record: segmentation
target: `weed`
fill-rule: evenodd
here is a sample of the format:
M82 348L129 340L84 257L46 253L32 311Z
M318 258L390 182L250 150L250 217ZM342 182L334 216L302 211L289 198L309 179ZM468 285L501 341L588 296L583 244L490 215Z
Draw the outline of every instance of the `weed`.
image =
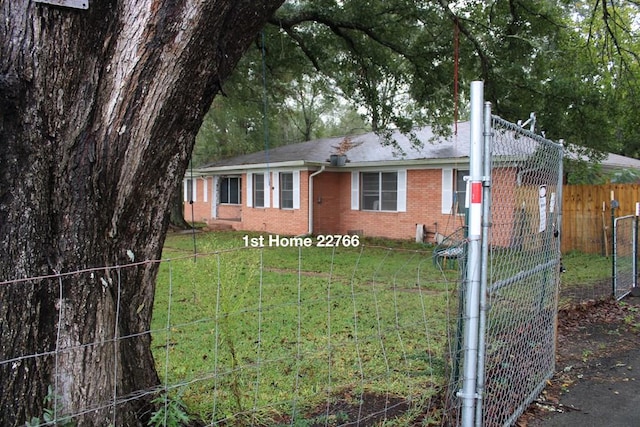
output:
M75 425L70 416L65 416L61 418L58 418L58 413L61 406L61 396L55 394L52 386L49 384L47 394L44 399L44 406L42 420L38 417L33 417L25 423L26 427L37 427L43 425L54 425L62 427L71 427Z
M158 408L152 415L148 422L148 426L161 427L180 427L188 424L191 418L187 412L186 407L180 395L175 397L171 397L165 392L156 397L152 402Z
M277 427L291 426L296 427L309 427L319 425L330 426L341 425L349 420L348 414L344 412L338 412L333 414L320 414L316 416L307 418L302 414L296 415L291 423L281 424L277 425Z

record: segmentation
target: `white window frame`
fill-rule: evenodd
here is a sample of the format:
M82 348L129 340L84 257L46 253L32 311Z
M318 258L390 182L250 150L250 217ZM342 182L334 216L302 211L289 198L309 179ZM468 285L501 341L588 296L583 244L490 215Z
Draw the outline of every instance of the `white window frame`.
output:
M183 180L183 194L184 202L188 202L191 201L196 202L197 200L197 179L194 179L188 178ZM189 182L191 182L191 197L189 197Z
M293 171L278 171L272 173L273 197L273 207L286 210L292 210L300 209L300 171L295 170ZM282 207L281 180L281 174L292 174L292 199L292 207Z
M246 200L246 206L256 208L266 208L270 207L270 181L271 183L270 175L272 174L265 172L258 172L254 173L247 173ZM262 175L264 178L264 206L255 206L254 196L254 175Z
M242 199L241 195L242 191L242 177L235 175L226 175L220 177L220 204L231 205L242 205ZM223 194L222 187L225 183L225 180L228 184L229 179L237 179L238 192L237 190L238 202L224 201L222 199ZM227 198L231 194L227 188Z
M396 201L396 210L365 210L368 212L406 212L407 178L407 169L397 169L393 170L351 171L351 210L361 210L361 190L360 185L362 172L396 173L397 178Z

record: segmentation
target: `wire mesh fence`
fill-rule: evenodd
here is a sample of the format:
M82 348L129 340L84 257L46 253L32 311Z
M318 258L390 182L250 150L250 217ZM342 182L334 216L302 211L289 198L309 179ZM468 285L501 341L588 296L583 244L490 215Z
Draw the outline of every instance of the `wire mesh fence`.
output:
M637 276L637 239L636 235L637 231L637 218L634 214L615 218L614 225L613 260L613 295L616 299L620 299L627 295L636 284Z
M160 263L151 329L123 337L115 330L103 330L89 342L71 338L63 307L58 311L56 344L48 348L35 348L0 359L0 366L53 364L55 372L49 385L51 398L43 414L26 414L35 426L77 423L85 412L102 411L111 425L117 425L117 411L128 402L145 397L156 402L153 417L157 425L170 425L169 419L182 411L202 420L204 425L248 425L265 426L288 425L375 425L391 420L397 424L446 425L449 417L443 410L443 395L448 386L448 368L452 350L449 346L457 324L457 271L440 268L433 260L431 248L420 246L394 249L363 244L355 247L317 248L246 248L237 233L201 235L199 243L204 253L185 255L185 251L167 246L164 260L147 262ZM101 401L88 407L68 407L56 397L62 395L69 380L58 368L64 358L80 357L88 347L103 346L113 349L113 356L92 362L95 369L109 373L113 379L123 374L119 365L136 361L118 360L116 346L133 345L149 338L161 383L125 393L113 386ZM114 301L119 304L122 288L121 273L145 263L94 269L41 279L4 282L1 286L49 286L52 294L64 301L58 283L80 275L96 277L98 281L111 281L103 286L116 290ZM135 307L116 306L114 311L140 309ZM168 241L179 246L189 244L179 239Z

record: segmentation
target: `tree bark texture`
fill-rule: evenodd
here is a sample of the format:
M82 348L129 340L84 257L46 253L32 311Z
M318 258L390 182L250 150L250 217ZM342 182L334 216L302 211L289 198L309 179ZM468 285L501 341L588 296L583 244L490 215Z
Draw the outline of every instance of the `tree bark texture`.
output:
M73 415L76 425L144 425L147 398L128 399L141 391L152 390L159 383L151 353L149 329L157 264L145 263L132 267L56 276L57 274L98 267L125 266L133 253L136 260L159 259L168 225L168 205L183 176L202 119L217 91L253 38L283 0L90 0L86 11L20 0L0 0L0 283L0 425L22 425L32 417L42 417L48 386L54 386L56 413ZM40 276L52 277L14 283L15 279Z
M170 225L176 228L185 230L192 227L186 220L184 216L184 199L182 191L183 187L182 182L178 182L178 187L175 191L169 207L170 213Z

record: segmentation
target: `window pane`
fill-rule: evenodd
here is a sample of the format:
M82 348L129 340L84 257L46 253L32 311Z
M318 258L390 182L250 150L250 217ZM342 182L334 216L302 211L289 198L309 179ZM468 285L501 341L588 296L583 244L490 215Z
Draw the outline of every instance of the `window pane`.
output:
M236 177L232 177L234 178L229 178L229 202L227 203L234 204L240 204L240 178Z
M222 178L220 188L220 203L225 203L223 204L229 203L229 178Z
M186 196L186 200L190 201L190 202L194 201L194 189L193 184L194 186L194 180L188 178L186 188L187 193Z
M381 210L386 210L393 211L397 210L397 192L393 192L389 191L390 192L383 192L382 195L382 203Z
M362 210L380 210L380 187L379 183L380 179L380 174L378 173L363 172L361 175L362 181Z
M253 185L253 191L254 207L264 207L265 194L264 193L264 174L254 174Z
M293 209L293 173L280 173L280 198L281 208Z
M397 172L364 172L361 174L362 182L362 210L380 210L397 211L397 195L398 179Z
M393 191L397 191L397 173L393 172L391 173L382 173L382 190L385 191L389 191L389 190Z
M222 177L220 185L220 203L225 204L240 204L240 178L236 177Z
M455 202L457 207L456 212L460 214L465 213L466 191L466 182L464 179L464 177L469 175L469 170L457 170L456 175Z
M392 172L390 173L382 173L382 185L381 194L382 198L381 209L393 211L397 210L397 172Z

